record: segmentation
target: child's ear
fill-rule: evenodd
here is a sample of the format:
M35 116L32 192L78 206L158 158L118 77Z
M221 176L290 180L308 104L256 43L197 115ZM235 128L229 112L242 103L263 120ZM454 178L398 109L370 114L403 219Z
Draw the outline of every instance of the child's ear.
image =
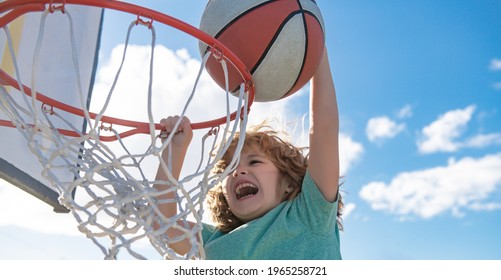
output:
M292 192L293 190L293 189L285 176L281 178L281 188L285 190L285 194L288 194Z
M294 191L294 188L290 182L285 178L283 178L283 183L286 187L285 188L286 193L288 194Z
M291 199L295 189L291 186L293 185L287 183L287 184L285 189L284 200L288 200Z

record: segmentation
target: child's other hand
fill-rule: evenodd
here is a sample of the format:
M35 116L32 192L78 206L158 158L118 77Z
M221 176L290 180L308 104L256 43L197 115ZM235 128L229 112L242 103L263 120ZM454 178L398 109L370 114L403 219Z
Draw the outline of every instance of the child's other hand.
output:
M182 117L180 124L177 128L171 141L172 145L178 148L182 148L186 149L189 145L193 137L193 133L190 120L186 117ZM161 137L163 142L173 131L174 127L178 120L179 120L180 116L170 116L165 118L160 121L160 125L163 127Z

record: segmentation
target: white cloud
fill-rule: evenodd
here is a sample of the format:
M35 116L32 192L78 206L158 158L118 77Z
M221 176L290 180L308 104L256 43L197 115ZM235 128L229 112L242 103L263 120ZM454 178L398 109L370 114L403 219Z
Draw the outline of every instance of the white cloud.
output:
M494 59L491 59L489 68L494 71L498 71L501 70L501 59L496 58L492 58Z
M344 207L342 217L345 220L356 208L356 204L352 203L348 203L344 205Z
M483 148L488 146L501 144L501 133L478 134L466 139L459 139L472 117L476 107L472 105L462 110L461 109L450 111L441 116L435 121L429 125L423 128L421 138L417 143L419 151L422 153L445 152L454 152L462 148Z
M379 117L371 118L368 122L366 128L366 134L368 138L371 142L392 138L397 135L405 129L405 124L399 124L393 121L389 118L385 116L381 116L383 117Z
M501 59L496 58L492 58L490 62L489 69L493 71L501 71ZM497 82L493 84L493 88L496 90L501 90L501 82Z
M406 105L398 111L397 116L398 118L402 119L412 117L413 114L412 107L411 105Z
M474 203L468 207L472 210L477 211L490 211L501 210L501 203Z
M186 50L173 51L160 45L155 48L155 58L152 89L152 108L154 120L158 120L163 117L181 113L196 82L200 65L200 61L189 56ZM147 92L149 78L150 46L129 45L127 51L127 56L109 105L107 109L106 114L121 118L144 121L148 121L147 108L148 97ZM199 83L187 114L195 122L206 121L226 114L224 92L215 85L206 73L200 77ZM110 59L99 69L92 99L92 108L101 109L110 89L121 61L123 52L123 44L113 48Z
M374 210L383 210L402 217L408 217L413 215L423 218L430 218L450 210L455 217L463 215L462 210L469 209L477 211L497 210L501 204L489 200L490 195L501 190L501 152L479 158L466 157L457 161L453 159L449 160L448 165L422 170L401 173L394 177L389 184L382 182L373 182L363 186L359 194L361 198L368 202Z
M359 143L355 141L347 135L342 133L339 135L340 167L340 172L341 176L345 176L350 168L358 161L363 154L364 150L363 146Z
M490 134L480 134L472 137L466 140L461 146L465 147L480 148L486 147L492 145L501 144L501 133L492 133Z
M399 123L393 120L386 116L380 116L369 119L366 126L366 135L369 141L374 142L378 142L380 143L386 139L390 139L395 137L406 129L406 125L403 123ZM413 113L411 105L405 105L396 112L396 117L399 119L404 119L412 117Z
M15 225L38 232L50 234L63 234L76 236L81 234L77 229L77 224L74 218L71 214L56 214L50 206L20 189L10 184L3 180L0 180L0 226L11 225Z
M431 153L440 151L451 152L456 151L459 147L461 145L453 140L459 137L471 118L475 110L475 106L471 105L464 109L452 110L442 115L435 121L422 129L422 137L417 143L419 151L423 153Z

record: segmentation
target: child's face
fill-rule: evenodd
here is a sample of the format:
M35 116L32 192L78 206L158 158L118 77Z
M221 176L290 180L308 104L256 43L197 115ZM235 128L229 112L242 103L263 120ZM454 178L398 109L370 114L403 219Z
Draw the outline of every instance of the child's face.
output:
M262 216L282 202L290 188L278 169L268 157L256 147L247 147L242 151L239 165L236 169L226 177L223 183L223 192L233 214L245 223Z

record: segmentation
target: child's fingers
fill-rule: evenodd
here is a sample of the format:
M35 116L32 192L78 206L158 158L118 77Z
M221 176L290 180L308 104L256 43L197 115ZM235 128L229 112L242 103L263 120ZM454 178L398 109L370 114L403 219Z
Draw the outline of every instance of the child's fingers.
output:
M170 123L170 122L169 118L172 118L170 117L166 117L168 118L164 118L160 120L160 125L165 128L168 128Z
M183 116L181 122L179 126L178 131L184 131L190 129L191 129L191 121L185 116Z
M175 115L177 116L170 116L161 120L160 123L161 126L164 127L165 132L170 133L172 132L176 124L179 120L182 117ZM183 116L179 125L175 133L182 132L186 130L191 128L191 123L189 119L187 117Z

